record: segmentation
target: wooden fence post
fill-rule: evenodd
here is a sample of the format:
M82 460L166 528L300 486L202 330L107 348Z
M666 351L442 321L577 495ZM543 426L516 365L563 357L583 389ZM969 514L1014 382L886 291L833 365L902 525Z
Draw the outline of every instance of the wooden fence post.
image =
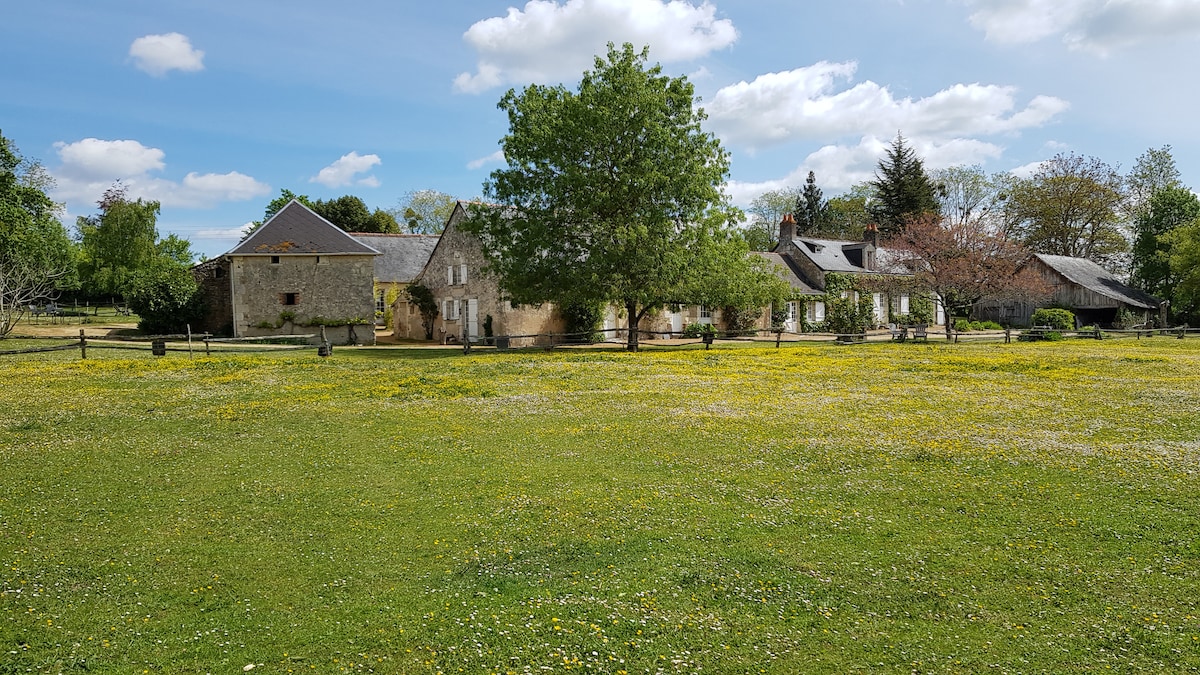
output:
M87 356L86 352L87 344L85 333L85 330L81 328L79 332L80 338L81 360L86 360Z

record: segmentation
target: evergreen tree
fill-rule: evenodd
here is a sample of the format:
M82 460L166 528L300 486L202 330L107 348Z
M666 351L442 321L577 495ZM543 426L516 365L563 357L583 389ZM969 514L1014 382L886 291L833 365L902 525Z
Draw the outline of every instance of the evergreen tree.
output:
M805 184L800 195L797 199L795 211L797 215L798 231L802 234L811 234L820 230L824 224L826 217L829 202L823 199L823 193L817 185L814 171L809 171Z
M925 215L938 213L940 205L936 189L925 170L923 161L907 143L899 132L878 166L875 180L870 183L875 192L875 203L872 214L884 234L893 234L904 231L907 221Z

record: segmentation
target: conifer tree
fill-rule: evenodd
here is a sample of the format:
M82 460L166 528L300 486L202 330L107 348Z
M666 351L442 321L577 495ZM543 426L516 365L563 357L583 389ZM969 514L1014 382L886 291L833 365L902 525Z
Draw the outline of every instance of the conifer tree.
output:
M875 192L875 204L871 213L884 234L895 234L903 231L908 221L928 214L936 214L940 207L936 189L925 170L923 161L907 143L899 132L878 166L875 180L870 183Z

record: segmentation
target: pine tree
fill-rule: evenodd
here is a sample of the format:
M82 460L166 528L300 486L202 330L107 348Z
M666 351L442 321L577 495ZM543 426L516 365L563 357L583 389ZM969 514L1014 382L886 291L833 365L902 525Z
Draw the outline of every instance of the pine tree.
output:
M907 143L899 132L878 166L875 180L870 183L875 192L875 203L872 213L883 233L892 234L903 231L908 221L926 214L938 212L940 207L936 189L924 168L923 161Z
M821 229L825 220L828 201L823 199L822 190L817 186L814 172L810 171L805 182L802 192L797 198L795 211L797 215L799 234L811 234Z

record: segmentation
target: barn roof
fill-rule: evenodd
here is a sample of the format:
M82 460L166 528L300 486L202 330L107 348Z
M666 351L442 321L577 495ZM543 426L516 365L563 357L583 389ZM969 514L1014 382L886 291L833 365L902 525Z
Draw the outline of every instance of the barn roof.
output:
M226 255L252 256L265 255L380 255L379 251L359 241L297 201L292 200Z
M1134 307L1146 309L1156 309L1162 301L1144 292L1126 285L1105 269L1093 261L1081 258L1036 253L1035 257L1068 280L1086 289Z

